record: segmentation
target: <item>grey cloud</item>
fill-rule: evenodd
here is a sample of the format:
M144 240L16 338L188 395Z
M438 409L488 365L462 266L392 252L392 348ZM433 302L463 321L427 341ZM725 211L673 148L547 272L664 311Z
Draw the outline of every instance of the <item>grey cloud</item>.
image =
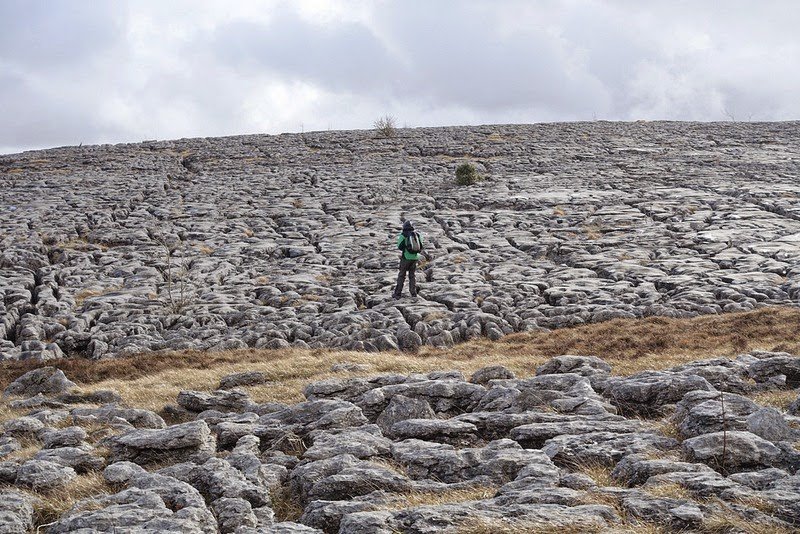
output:
M244 69L260 69L320 84L334 90L373 90L381 86L402 68L370 29L358 23L346 23L333 27L321 26L302 19L288 4L284 4L272 12L273 18L267 25L239 20L217 28L204 44L224 64Z
M124 27L124 11L115 6L113 2L98 2L86 0L3 0L0 4L0 58L8 63L23 65L33 69L70 68L76 63L85 64L87 60L117 43L120 37L120 29Z
M75 106L73 102L58 97L58 93L44 93L20 77L0 74L0 102L15 104L3 106L2 128L0 126L0 146L18 147L29 146L50 146L100 140L107 136L115 136L121 133L112 126L104 122L92 105L87 103L82 107Z

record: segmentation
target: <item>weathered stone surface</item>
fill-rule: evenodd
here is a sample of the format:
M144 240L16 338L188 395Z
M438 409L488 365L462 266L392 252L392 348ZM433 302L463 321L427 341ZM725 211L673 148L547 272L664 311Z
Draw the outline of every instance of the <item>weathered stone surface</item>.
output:
M510 438L520 443L525 448L541 448L546 441L557 436L583 434L597 432L624 434L652 430L651 426L639 421L616 421L612 420L608 421L579 420L575 421L542 422L524 425L512 429L509 435Z
M193 506L181 506L176 503L167 504L156 491L135 488L129 488L118 493L96 498L92 501L93 505L82 510L80 506L66 514L54 525L49 528L49 532L61 533L84 532L112 532L120 530L146 532L180 532L190 534L212 534L217 532L217 525L212 514L205 507Z
M698 472L715 473L712 469L705 464L685 462L666 459L652 459L640 454L629 454L617 463L610 475L628 486L639 486L645 483L650 477L664 473L681 472L693 473Z
M494 366L485 367L474 372L470 378L470 382L483 385L494 379L514 379L515 377L514 373L510 370L503 366L498 365Z
M758 382L766 382L780 377L781 383L789 387L800 387L800 357L784 353L758 353L759 359L751 364L747 370L747 374L752 378Z
M725 472L732 472L750 470L781 465L782 450L769 442L749 432L739 431L709 433L683 441L683 448L690 461L702 462ZM725 453L723 458L723 449Z
M535 463L552 464L541 451L523 449L514 441L507 439L490 442L484 448L475 448L455 449L452 445L436 443L413 439L409 439L393 445L392 453L394 460L405 466L409 476L414 479L432 479L450 483L476 479L486 480L496 484L512 481L527 464Z
M148 410L132 408L123 408L119 407L115 404L109 404L98 408L75 408L70 412L74 420L89 423L93 422L106 423L117 423L121 420L136 428L149 429L158 429L165 428L166 424L163 419L157 414Z
M336 500L332 501L320 500L312 501L306 508L300 520L301 523L317 528L326 532L339 532L341 519L346 515L357 512L379 510L383 508L404 504L408 502L401 496L381 491L376 491L363 495L347 500Z
M60 488L66 485L77 476L74 469L49 461L33 459L35 460L28 460L19 467L16 478L16 484L22 486L38 491L48 491Z
M800 439L800 431L791 428L779 411L774 408L767 407L750 414L746 420L746 429L750 432L762 438L772 442L789 441Z
M181 391L177 398L178 405L192 412L199 413L208 410L215 410L223 413L230 412L244 412L256 407L246 392L239 390L233 390L229 391L221 389L213 392L209 394L195 391Z
M542 450L558 465L598 464L610 466L614 465L625 456L629 454L650 452L655 453L660 451L677 449L678 445L677 440L654 433L627 433L591 432L575 435L560 435L545 441Z
M678 531L697 528L701 526L706 516L698 503L688 499L664 498L655 497L645 492L639 491L628 491L621 499L621 505L625 512L637 519L660 525L668 525L672 529Z
M87 434L85 430L78 426L71 426L61 429L56 429L48 430L39 433L39 438L42 442L43 448L48 449L63 447L76 447L82 445L87 438Z
M142 465L161 462L178 462L190 459L199 460L213 453L214 449L214 439L207 424L203 421L195 421L157 430L145 429L136 430L117 436L113 436L107 439L107 445L111 453L109 458L110 462L129 461Z
M11 419L3 423L3 433L8 436L27 437L34 437L40 433L45 428L45 424L41 421L33 417L20 417L15 419Z
M476 425L453 419L408 419L394 424L391 429L391 435L399 440L412 438L435 442L448 443L458 446L474 445L478 441Z
M33 521L34 515L33 500L28 494L8 489L0 491L0 531L9 534L25 534L33 530Z
M277 411L265 414L258 420L261 425L291 425L296 433L305 434L317 430L323 430L364 426L368 422L359 407L349 402L337 400L315 400L305 402Z
M0 460L14 452L19 450L22 448L20 442L16 438L9 436L0 437Z
M714 391L713 387L702 377L694 375L686 375L664 371L647 371L627 377L618 377L612 378L607 381L604 393L614 404L625 412L643 415L659 414L665 405L675 403L681 400L686 393L693 391Z
M368 494L376 490L382 490L397 493L409 492L412 486L408 478L401 474L381 465L368 462L361 462L357 464L327 476L316 482L310 490L307 496L308 500L322 500L347 499Z
M401 395L394 395L387 406L376 419L376 423L382 430L385 435L392 437L392 428L395 423L411 419L431 419L435 417L435 413L428 402L422 399L414 399Z
M247 372L243 372L227 375L220 380L219 389L224 390L230 389L242 386L250 386L263 384L268 382L268 378L265 373L258 371L251 371Z
M240 498L220 498L212 503L212 509L217 521L220 533L226 534L235 532L237 528L244 527L256 527L258 522L251 505L248 501Z
M767 468L762 470L731 474L728 478L733 481L756 490L762 490L773 486L775 482L779 481L789 476L789 473L781 469L773 468Z
M350 454L360 459L366 459L377 456L389 456L391 449L392 441L382 436L378 427L374 425L343 430L338 432L320 431L313 436L313 445L303 453L303 459L319 460L345 454Z
M64 447L43 449L34 455L35 460L44 460L68 467L72 468L78 473L84 473L88 471L100 470L104 467L106 462L102 456L98 455L91 446L85 445L80 447Z
M4 391L4 396L12 395L26 397L32 397L41 393L47 395L55 395L66 392L77 385L65 377L64 372L53 367L42 367L28 372L18 378L8 385Z
M608 375L611 371L611 366L601 359L594 356L586 356L565 355L552 358L536 369L536 375L564 373L575 373L583 376Z
M689 438L723 430L723 396L724 398L724 422L726 430L747 430L747 417L759 410L759 406L749 398L734 394L697 390L687 393L677 405L673 419L677 425L682 437Z

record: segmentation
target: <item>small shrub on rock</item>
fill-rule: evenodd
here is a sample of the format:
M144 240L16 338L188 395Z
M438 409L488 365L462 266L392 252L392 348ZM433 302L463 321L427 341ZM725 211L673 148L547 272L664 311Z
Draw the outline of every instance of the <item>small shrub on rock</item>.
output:
M456 184L464 186L475 184L483 179L473 164L465 162L457 166L455 173L456 177Z
M396 137L397 133L396 120L392 115L386 115L381 117L374 122L374 127L378 138L391 138Z

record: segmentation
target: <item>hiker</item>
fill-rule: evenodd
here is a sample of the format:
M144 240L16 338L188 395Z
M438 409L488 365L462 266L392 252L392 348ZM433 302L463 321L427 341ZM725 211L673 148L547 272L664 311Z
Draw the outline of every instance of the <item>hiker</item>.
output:
M417 292L415 276L417 262L419 259L419 253L422 251L423 243L421 235L415 231L411 220L406 220L403 225L402 233L397 237L397 247L402 251L400 259L399 272L397 282L393 296L394 299L399 299L401 296L406 275L408 272L409 286L409 290L412 297L417 297Z

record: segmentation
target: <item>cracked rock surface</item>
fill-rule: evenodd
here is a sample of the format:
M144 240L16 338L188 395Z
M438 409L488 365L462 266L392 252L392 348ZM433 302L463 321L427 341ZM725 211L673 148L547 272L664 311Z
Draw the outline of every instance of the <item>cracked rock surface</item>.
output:
M404 129L393 139L377 139L372 131L345 131L271 136L261 135L63 148L0 156L0 359L51 359L71 355L99 358L164 349L280 348L292 345L362 350L413 349L422 344L443 346L483 335L495 340L512 332L567 326L619 317L688 316L750 309L769 304L791 304L800 296L799 123L592 123ZM420 298L390 299L399 257L393 240L404 218L411 218L426 238L428 259L419 267ZM454 166L468 158L484 169L488 179L469 188L454 185ZM799 383L797 367L783 373L790 385ZM222 510L249 515L239 505L230 502ZM770 369L753 369L756 380Z

